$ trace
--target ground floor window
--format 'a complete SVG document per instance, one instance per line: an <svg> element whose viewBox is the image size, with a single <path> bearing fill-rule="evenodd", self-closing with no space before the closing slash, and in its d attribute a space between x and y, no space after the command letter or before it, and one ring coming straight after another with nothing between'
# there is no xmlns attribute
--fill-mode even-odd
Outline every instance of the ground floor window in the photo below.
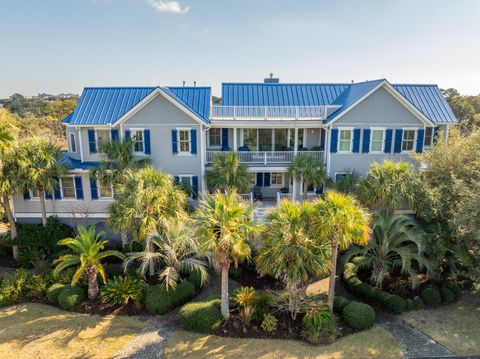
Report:
<svg viewBox="0 0 480 359"><path fill-rule="evenodd" d="M415 130L403 130L403 136L402 147L402 151L413 151L415 138Z"/></svg>
<svg viewBox="0 0 480 359"><path fill-rule="evenodd" d="M98 183L99 197L103 199L109 199L113 198L113 187L111 183L100 181L102 180L98 180Z"/></svg>
<svg viewBox="0 0 480 359"><path fill-rule="evenodd" d="M425 129L425 133L424 146L426 147L430 147L432 146L433 138L433 127L426 127Z"/></svg>
<svg viewBox="0 0 480 359"><path fill-rule="evenodd" d="M143 130L132 130L132 138L134 145L134 152L139 153L143 153L144 151L144 135Z"/></svg>
<svg viewBox="0 0 480 359"><path fill-rule="evenodd" d="M61 188L62 198L76 198L75 185L74 178L69 176L65 177L62 177L61 180L60 184Z"/></svg>
<svg viewBox="0 0 480 359"><path fill-rule="evenodd" d="M272 173L271 174L271 185L274 186L282 186L283 184L283 175L285 174L278 172L274 172Z"/></svg>

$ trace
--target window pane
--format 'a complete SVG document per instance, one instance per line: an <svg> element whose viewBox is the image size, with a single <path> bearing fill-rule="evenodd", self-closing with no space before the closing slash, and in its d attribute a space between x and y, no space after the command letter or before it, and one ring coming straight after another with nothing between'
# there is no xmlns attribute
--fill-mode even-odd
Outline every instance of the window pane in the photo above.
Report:
<svg viewBox="0 0 480 359"><path fill-rule="evenodd" d="M220 128L211 128L209 131L209 144L212 146L220 146L221 144L220 138L221 140L220 132Z"/></svg>
<svg viewBox="0 0 480 359"><path fill-rule="evenodd" d="M275 134L274 132L275 138L275 149L276 151L280 151L285 150L285 149L288 145L287 144L287 129L275 129Z"/></svg>
<svg viewBox="0 0 480 359"><path fill-rule="evenodd" d="M346 152L350 151L350 141L340 141L340 151Z"/></svg>
<svg viewBox="0 0 480 359"><path fill-rule="evenodd" d="M106 141L110 140L110 132L107 130L97 130L97 140L100 141Z"/></svg>
<svg viewBox="0 0 480 359"><path fill-rule="evenodd" d="M66 198L75 198L75 194L74 179L71 177L62 177L61 181L63 193L63 197Z"/></svg>
<svg viewBox="0 0 480 359"><path fill-rule="evenodd" d="M274 185L282 185L283 183L283 173L271 173L271 184Z"/></svg>
<svg viewBox="0 0 480 359"><path fill-rule="evenodd" d="M258 150L257 149L257 129L244 129L244 146L247 146L249 150L254 151Z"/></svg>
<svg viewBox="0 0 480 359"><path fill-rule="evenodd" d="M426 146L430 146L432 145L433 129L432 127L427 127L425 130L425 138L424 145Z"/></svg>
<svg viewBox="0 0 480 359"><path fill-rule="evenodd" d="M99 181L99 187L100 197L106 198L110 198L113 197L113 192L111 184L105 183L101 183L103 182Z"/></svg>
<svg viewBox="0 0 480 359"><path fill-rule="evenodd" d="M351 130L341 130L340 133L340 139L343 140L350 140L351 138Z"/></svg>
<svg viewBox="0 0 480 359"><path fill-rule="evenodd" d="M143 131L134 131L133 134L133 140L136 141L143 141Z"/></svg>
<svg viewBox="0 0 480 359"><path fill-rule="evenodd" d="M372 130L372 140L376 141L383 140L383 130Z"/></svg>
<svg viewBox="0 0 480 359"><path fill-rule="evenodd" d="M189 140L189 131L180 131L180 141L185 141Z"/></svg>
<svg viewBox="0 0 480 359"><path fill-rule="evenodd" d="M76 147L75 136L72 132L70 135L70 140L71 152L76 152Z"/></svg>
<svg viewBox="0 0 480 359"><path fill-rule="evenodd" d="M272 130L270 129L259 129L258 133L259 139L259 150L262 151L271 151L272 149Z"/></svg>
<svg viewBox="0 0 480 359"><path fill-rule="evenodd" d="M373 152L381 152L383 149L383 130L372 130L371 150Z"/></svg>
<svg viewBox="0 0 480 359"><path fill-rule="evenodd" d="M189 147L189 142L180 142L180 151L183 152L190 152Z"/></svg>

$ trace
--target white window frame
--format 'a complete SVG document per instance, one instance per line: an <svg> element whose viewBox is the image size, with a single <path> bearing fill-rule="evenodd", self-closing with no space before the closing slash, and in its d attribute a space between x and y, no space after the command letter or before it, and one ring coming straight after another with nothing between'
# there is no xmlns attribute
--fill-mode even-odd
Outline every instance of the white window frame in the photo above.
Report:
<svg viewBox="0 0 480 359"><path fill-rule="evenodd" d="M285 173L283 172L270 172L270 187L275 188L282 188L284 187L285 179ZM273 174L280 174L282 178L281 183L279 184L274 184L273 181Z"/></svg>
<svg viewBox="0 0 480 359"><path fill-rule="evenodd" d="M369 149L369 153L378 154L384 153L385 145L386 128L384 127L371 127L370 130L370 138ZM382 131L382 145L381 150L376 151L372 150L373 136L373 131Z"/></svg>
<svg viewBox="0 0 480 359"><path fill-rule="evenodd" d="M30 200L38 200L41 198L38 196L34 196L33 191L33 189L29 189L28 191L30 196Z"/></svg>
<svg viewBox="0 0 480 359"><path fill-rule="evenodd" d="M428 149L432 148L434 139L434 127L432 126L426 126L424 129L424 140L423 147ZM426 139L426 132L429 127L432 131L431 136L431 141L429 145L428 145L425 143Z"/></svg>
<svg viewBox="0 0 480 359"><path fill-rule="evenodd" d="M334 175L334 181L336 184L337 180L337 175L346 175L349 173L346 171L342 171L338 172L335 172Z"/></svg>
<svg viewBox="0 0 480 359"><path fill-rule="evenodd" d="M145 145L144 128L129 128L130 134L130 139L133 143L133 148L134 154L139 155L144 155L145 153ZM141 144L142 142L143 151L135 151L135 142L141 142L139 141L135 141L134 137L134 133L137 132L141 132L142 139Z"/></svg>
<svg viewBox="0 0 480 359"><path fill-rule="evenodd" d="M401 153L411 153L415 152L415 150L417 139L417 128L403 128L402 131L402 140L401 149ZM413 141L412 150L403 150L403 145L405 137L405 132L407 131L412 131L414 132L414 136Z"/></svg>
<svg viewBox="0 0 480 359"><path fill-rule="evenodd" d="M112 195L113 196L106 197L102 196L101 193L101 184L99 179L97 177L96 182L97 184L98 200L113 200L114 196L114 191L113 184L110 184Z"/></svg>
<svg viewBox="0 0 480 359"><path fill-rule="evenodd" d="M351 154L353 150L353 144L354 128L352 127L338 127L338 138L337 149L337 153L342 154ZM341 136L341 131L350 131L351 135L350 142L350 147L349 151L344 151L340 150Z"/></svg>
<svg viewBox="0 0 480 359"><path fill-rule="evenodd" d="M61 200L76 200L77 198L77 193L76 189L75 176L70 175L66 175L61 177L59 183L61 196ZM64 195L64 191L63 180L64 177L67 177L72 178L73 181L74 197L70 197L66 198Z"/></svg>
<svg viewBox="0 0 480 359"><path fill-rule="evenodd" d="M77 148L76 137L74 132L69 132L68 135L68 139L69 151L72 153L77 153ZM73 147L75 147L75 150L72 149L72 144L73 142Z"/></svg>
<svg viewBox="0 0 480 359"><path fill-rule="evenodd" d="M192 144L191 132L192 128L176 128L177 134L178 155L183 156L191 156ZM183 131L188 133L188 151L182 151L181 146L180 133ZM182 141L185 142L187 141Z"/></svg>
<svg viewBox="0 0 480 359"><path fill-rule="evenodd" d="M211 127L208 132L208 137L207 135L208 143L208 147L215 148L221 148L222 146L222 137L221 128ZM211 144L210 139L210 132L213 128L213 130L218 130L219 132L219 141L220 141L218 145L214 144Z"/></svg>

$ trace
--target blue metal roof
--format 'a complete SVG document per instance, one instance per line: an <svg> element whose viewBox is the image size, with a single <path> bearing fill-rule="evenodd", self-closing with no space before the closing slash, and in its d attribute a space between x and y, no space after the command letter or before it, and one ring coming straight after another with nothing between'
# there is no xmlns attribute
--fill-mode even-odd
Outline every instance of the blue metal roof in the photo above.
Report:
<svg viewBox="0 0 480 359"><path fill-rule="evenodd" d="M208 124L209 119L210 103L210 87L94 87L86 87L82 94L75 110L69 123L71 125L110 125L114 123L156 89L158 88L172 97L197 115Z"/></svg>
<svg viewBox="0 0 480 359"><path fill-rule="evenodd" d="M100 162L82 162L79 160L74 159L69 157L68 152L69 151L64 151L62 152L63 156L59 162L66 165L72 170L77 169L84 170L88 170L92 168L98 167L100 164Z"/></svg>
<svg viewBox="0 0 480 359"><path fill-rule="evenodd" d="M73 113L71 113L62 120L60 121L65 124L69 124L73 116Z"/></svg>

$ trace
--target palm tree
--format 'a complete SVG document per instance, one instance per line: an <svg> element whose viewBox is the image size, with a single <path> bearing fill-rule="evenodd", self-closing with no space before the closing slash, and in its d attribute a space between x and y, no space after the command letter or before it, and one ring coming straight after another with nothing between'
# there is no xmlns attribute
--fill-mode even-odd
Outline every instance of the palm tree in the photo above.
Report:
<svg viewBox="0 0 480 359"><path fill-rule="evenodd" d="M304 192L303 193L303 200L306 201L307 197L308 188L311 184L315 187L322 185L325 181L327 177L325 167L323 161L312 156L299 154L295 157L288 169L289 176L297 181L303 181Z"/></svg>
<svg viewBox="0 0 480 359"><path fill-rule="evenodd" d="M362 181L357 184L357 192L362 202L371 207L377 209L385 209L392 213L402 202L406 201L410 206L414 205L416 195L421 186L419 176L411 164L404 162L385 161L382 163L373 163L367 175Z"/></svg>
<svg viewBox="0 0 480 359"><path fill-rule="evenodd" d="M253 220L253 213L255 206L249 203L242 201L235 192L228 192L224 194L217 190L214 194L206 196L200 203L195 220L197 228L197 233L200 243L200 247L203 251L211 253L214 267L221 271L221 313L225 319L229 319L229 303L228 280L229 267L232 261L236 268L239 261L251 258L251 249L247 241L251 234L259 230L258 223Z"/></svg>
<svg viewBox="0 0 480 359"><path fill-rule="evenodd" d="M329 268L329 246L327 241L318 241L312 234L310 227L311 209L309 204L303 203L293 203L285 199L278 206L267 213L266 222L263 238L263 245L256 259L257 269L261 275L271 275L285 283L289 301L289 311L295 320L301 301L305 297L306 283L311 277L327 272Z"/></svg>
<svg viewBox="0 0 480 359"><path fill-rule="evenodd" d="M103 240L105 234L103 231L97 234L94 224L87 229L82 226L77 226L78 234L77 238L66 238L58 242L58 244L66 246L72 250L75 254L65 254L53 262L56 266L53 273L56 277L60 272L69 267L79 265L72 278L71 284L75 285L81 277L85 271L88 277L88 299L95 299L98 294L98 285L97 276L100 275L104 283L106 282L106 277L104 268L100 260L112 256L118 257L123 260L126 257L121 253L114 250L103 250L108 240Z"/></svg>
<svg viewBox="0 0 480 359"><path fill-rule="evenodd" d="M227 192L235 191L239 193L245 192L253 180L253 173L249 172L247 167L245 164L241 163L239 154L232 152L233 153L219 154L214 157L213 166L212 170L206 173L206 178L208 186L217 189L223 189Z"/></svg>
<svg viewBox="0 0 480 359"><path fill-rule="evenodd" d="M10 132L6 127L2 126L0 128L0 145L3 145L12 141L13 141L13 137Z"/></svg>
<svg viewBox="0 0 480 359"><path fill-rule="evenodd" d="M337 178L332 187L333 188L337 191L342 193L353 194L354 194L356 190L356 186L359 180L359 175L354 171L348 171L348 172L341 176L342 177Z"/></svg>
<svg viewBox="0 0 480 359"><path fill-rule="evenodd" d="M333 310L333 303L335 287L335 281L338 249L345 250L352 244L366 244L370 235L370 215L358 202L355 198L349 195L333 191L328 191L324 197L316 200L313 204L313 230L319 240L328 240L331 245L331 270L329 283L328 302L330 310Z"/></svg>
<svg viewBox="0 0 480 359"><path fill-rule="evenodd" d="M355 247L350 249L347 253L346 260L355 256L363 256L362 266L368 267L372 269L371 280L379 290L381 289L385 275L395 269L400 269L402 273L409 275L412 281L412 286L415 287L417 279L417 273L412 265L415 261L417 267L430 269L430 262L426 257L424 251L425 247L424 234L415 220L416 219L403 215L393 215L385 211L383 211L376 215L373 221L373 228L372 239L363 247Z"/></svg>
<svg viewBox="0 0 480 359"><path fill-rule="evenodd" d="M45 202L45 192L53 194L55 190L59 185L58 178L66 174L68 166L60 162L62 153L59 147L46 139L40 138L33 138L25 140L21 143L19 151L19 165L22 175L29 183L29 187L37 191L40 202L42 217L42 224L46 227L47 221Z"/></svg>
<svg viewBox="0 0 480 359"><path fill-rule="evenodd" d="M124 262L125 271L132 262L140 262L139 272L144 276L151 265L159 264L161 271L159 275L167 289L171 288L175 290L177 283L181 280L181 276L196 271L200 273L201 281L203 283L207 280L208 274L206 269L207 263L199 252L199 243L193 232L193 228L186 223L188 222L171 221L163 223L163 234L156 233L147 237L147 241L154 247L154 251L147 251L128 253L127 258Z"/></svg>

